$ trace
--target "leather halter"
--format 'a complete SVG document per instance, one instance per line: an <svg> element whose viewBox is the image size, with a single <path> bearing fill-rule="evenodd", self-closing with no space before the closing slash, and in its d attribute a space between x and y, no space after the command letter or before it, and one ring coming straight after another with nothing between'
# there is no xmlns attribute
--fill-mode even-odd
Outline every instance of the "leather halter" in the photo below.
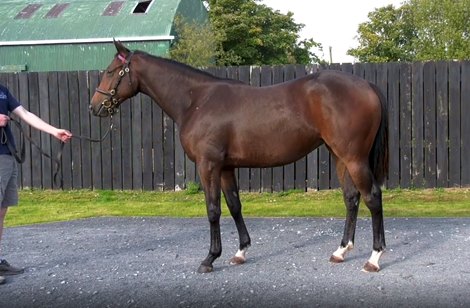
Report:
<svg viewBox="0 0 470 308"><path fill-rule="evenodd" d="M113 88L108 91L96 88L96 92L108 96L101 103L100 109L105 108L109 115L113 115L118 107L120 103L120 98L116 97L118 88L122 80L126 73L130 74L129 75L129 84L131 84L130 71L129 64L130 66L131 57L133 56L133 52L130 52L126 59L120 54L117 56L119 60L121 60L122 64L121 69L118 74L119 76Z"/></svg>

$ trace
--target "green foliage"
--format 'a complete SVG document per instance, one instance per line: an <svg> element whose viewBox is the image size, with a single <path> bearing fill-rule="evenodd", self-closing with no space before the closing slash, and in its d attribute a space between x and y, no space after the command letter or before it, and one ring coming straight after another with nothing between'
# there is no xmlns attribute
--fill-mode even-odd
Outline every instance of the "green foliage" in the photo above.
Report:
<svg viewBox="0 0 470 308"><path fill-rule="evenodd" d="M188 182L186 188L185 193L189 195L191 195L199 193L201 190L201 185L200 187L199 183L193 182Z"/></svg>
<svg viewBox="0 0 470 308"><path fill-rule="evenodd" d="M401 7L395 8L391 5L377 9L368 15L369 21L359 25L358 32L359 47L348 50L348 54L353 56L362 62L418 61L437 60L463 60L470 59L470 1L466 0L408 0L403 3Z"/></svg>
<svg viewBox="0 0 470 308"><path fill-rule="evenodd" d="M177 39L170 49L170 57L174 60L196 67L203 67L213 65L220 52L219 41L210 24L200 24L184 19L180 16L177 16L174 23Z"/></svg>
<svg viewBox="0 0 470 308"><path fill-rule="evenodd" d="M306 64L320 61L319 57L312 52L312 48L321 49L321 45L310 39L299 42L299 32L305 25L294 23L293 13L282 14L278 11L274 11L265 5L258 4L259 0L208 0L210 21L220 40L222 50L218 57L218 65L242 65L283 64L297 63Z"/></svg>
<svg viewBox="0 0 470 308"><path fill-rule="evenodd" d="M415 60L463 60L470 59L470 0L410 0L410 9L413 14L413 19L415 27L415 38L412 42L412 46L416 53Z"/></svg>

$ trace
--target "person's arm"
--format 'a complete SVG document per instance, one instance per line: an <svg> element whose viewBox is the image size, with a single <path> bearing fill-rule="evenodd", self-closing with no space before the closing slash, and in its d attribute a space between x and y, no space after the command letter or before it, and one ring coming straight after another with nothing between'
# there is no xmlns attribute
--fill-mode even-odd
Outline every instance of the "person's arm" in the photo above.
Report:
<svg viewBox="0 0 470 308"><path fill-rule="evenodd" d="M22 105L13 110L13 113L24 121L31 126L35 128L50 134L63 142L68 142L73 135L67 130L57 128L47 123L34 114L25 109Z"/></svg>

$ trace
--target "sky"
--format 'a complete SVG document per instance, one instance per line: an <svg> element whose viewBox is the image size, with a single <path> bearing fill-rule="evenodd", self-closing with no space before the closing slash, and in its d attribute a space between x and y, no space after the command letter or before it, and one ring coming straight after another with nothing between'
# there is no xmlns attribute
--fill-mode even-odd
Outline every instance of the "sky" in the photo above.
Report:
<svg viewBox="0 0 470 308"><path fill-rule="evenodd" d="M328 47L332 47L332 59L334 63L354 63L354 58L346 54L348 49L357 47L358 43L356 37L359 24L368 20L367 15L377 8L392 4L396 7L399 7L403 0L304 0L263 0L261 3L266 5L285 14L289 11L295 14L293 16L296 23L301 23L306 25L300 33L301 38L311 38L315 41L322 44L323 48L323 55L317 54L329 62L330 56Z"/></svg>

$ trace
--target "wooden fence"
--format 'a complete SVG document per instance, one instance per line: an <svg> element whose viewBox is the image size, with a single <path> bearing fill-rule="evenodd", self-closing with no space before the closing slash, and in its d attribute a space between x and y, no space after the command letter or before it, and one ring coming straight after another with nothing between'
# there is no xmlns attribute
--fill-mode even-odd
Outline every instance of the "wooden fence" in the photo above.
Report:
<svg viewBox="0 0 470 308"><path fill-rule="evenodd" d="M327 68L345 71L362 77L375 83L382 89L388 100L390 128L390 172L386 185L391 188L432 187L461 187L470 186L470 61L460 62L394 63L378 64L333 64ZM177 127L149 97L140 94L121 105L120 113L114 117L115 130L101 143L92 143L75 138L64 148L61 173L65 189L80 189L84 188L105 189L167 190L182 189L190 182L198 182L195 164L186 157L179 141ZM74 134L98 138L108 129L109 120L90 116L88 109L90 98L99 81L99 71L0 74L0 83L6 85L25 107L53 125L70 129ZM297 162L282 167L255 169L242 168L237 171L240 189L246 191L278 191L294 189L326 189L338 187L334 164L326 148L322 146ZM254 67L249 66L212 68L207 70L217 76L237 79L255 86L267 86L300 77L326 67L287 65ZM27 160L21 165L19 182L21 187L44 188L58 188L53 182L53 164L27 143ZM36 142L54 155L59 151L59 143L49 136L28 127L27 131Z"/></svg>

